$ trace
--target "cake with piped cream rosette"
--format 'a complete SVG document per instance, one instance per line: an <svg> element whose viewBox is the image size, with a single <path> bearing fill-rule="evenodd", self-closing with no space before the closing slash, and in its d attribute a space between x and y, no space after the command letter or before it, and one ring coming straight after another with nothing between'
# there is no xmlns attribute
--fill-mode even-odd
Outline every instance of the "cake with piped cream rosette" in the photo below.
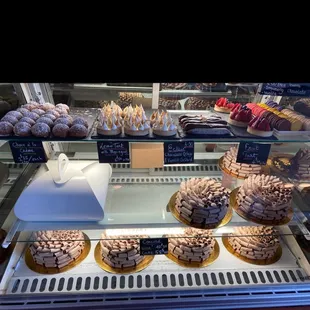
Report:
<svg viewBox="0 0 310 310"><path fill-rule="evenodd" d="M108 265L113 268L120 269L129 268L133 268L143 261L144 256L140 254L140 238L147 238L148 236L141 235L119 236L107 236L104 232L101 236L100 246L101 250L102 260Z"/></svg>
<svg viewBox="0 0 310 310"><path fill-rule="evenodd" d="M99 119L97 127L97 133L101 135L109 135L107 136L117 135L121 133L122 131L122 109L116 104L112 101L111 104L105 104L103 107L99 116Z"/></svg>
<svg viewBox="0 0 310 310"><path fill-rule="evenodd" d="M168 237L168 245L169 253L175 257L179 260L190 263L195 262L202 263L210 257L214 250L216 240L212 236L212 230L205 230L190 228L186 228L183 234L166 235L165 237Z"/></svg>
<svg viewBox="0 0 310 310"><path fill-rule="evenodd" d="M85 243L84 236L82 231L76 230L53 230L51 231L39 231L34 233L34 239L37 240L30 245L30 251L33 258L36 264L49 268L51 267L55 267L60 269L68 265L78 258L81 254L84 249Z"/></svg>
<svg viewBox="0 0 310 310"><path fill-rule="evenodd" d="M143 105L132 107L130 104L128 107L123 110L124 126L124 130L125 134L132 136L145 136L149 134L150 126L150 122L147 118L144 110L142 106Z"/></svg>
<svg viewBox="0 0 310 310"><path fill-rule="evenodd" d="M180 217L186 220L192 224L199 224L199 226L208 225L216 226L222 221L228 211L230 190L223 187L220 183L213 179L207 178L199 179L201 178L193 178L180 184L180 188L176 196L175 204L175 208Z"/></svg>
<svg viewBox="0 0 310 310"><path fill-rule="evenodd" d="M177 128L171 116L168 112L164 111L159 111L157 110L152 113L150 120L154 134L161 136L172 136L176 134L177 132Z"/></svg>
<svg viewBox="0 0 310 310"><path fill-rule="evenodd" d="M259 174L257 175L250 175L239 189L237 195L238 210L248 217L253 218L259 221L260 220L274 222L281 221L287 217L292 204L292 191L293 185L288 183L283 183L278 177L270 175Z"/></svg>
<svg viewBox="0 0 310 310"><path fill-rule="evenodd" d="M275 256L276 253L280 244L276 230L272 227L268 226L248 226L244 227L234 227L234 233L230 234L228 238L228 242L237 254L246 258L254 260L263 260L270 259Z"/></svg>

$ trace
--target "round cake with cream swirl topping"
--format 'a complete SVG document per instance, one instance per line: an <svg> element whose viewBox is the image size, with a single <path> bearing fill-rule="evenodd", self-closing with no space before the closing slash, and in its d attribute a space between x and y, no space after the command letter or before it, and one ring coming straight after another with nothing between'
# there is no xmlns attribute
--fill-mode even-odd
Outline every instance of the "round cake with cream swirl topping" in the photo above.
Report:
<svg viewBox="0 0 310 310"><path fill-rule="evenodd" d="M139 238L147 238L147 236L138 235L124 236L108 236L103 233L101 237L102 240L100 241L102 260L112 268L122 269L130 267L135 267L143 260L144 256L140 254L140 242ZM109 239L111 240L104 240Z"/></svg>
<svg viewBox="0 0 310 310"><path fill-rule="evenodd" d="M291 206L292 198L292 191L293 185L284 183L276 176L260 174L262 175L250 175L239 189L237 196L238 209L244 214L254 219L269 221L279 221L288 216L288 213Z"/></svg>
<svg viewBox="0 0 310 310"><path fill-rule="evenodd" d="M51 267L62 268L68 265L75 260L80 256L84 248L85 243L84 238L82 231L76 230L55 230L51 231L39 231L34 233L34 237L36 241L30 246L30 250L35 263L41 265L45 267Z"/></svg>
<svg viewBox="0 0 310 310"><path fill-rule="evenodd" d="M210 257L210 256L214 250L215 240L212 236L212 230L205 230L190 228L184 229L184 234L166 235L169 239L168 247L169 249L169 253L178 259L182 261L190 262L196 262L201 263Z"/></svg>
<svg viewBox="0 0 310 310"><path fill-rule="evenodd" d="M179 190L176 196L175 207L180 216L189 222L194 224L209 225L218 225L226 215L229 205L229 200L230 190L224 187L220 183L213 179L207 178L199 179L201 178L193 178L189 180L182 182Z"/></svg>
<svg viewBox="0 0 310 310"><path fill-rule="evenodd" d="M234 233L228 237L228 241L236 253L247 258L257 260L272 258L275 254L280 244L277 237L277 233L273 227L263 226L250 226L246 227L234 227Z"/></svg>

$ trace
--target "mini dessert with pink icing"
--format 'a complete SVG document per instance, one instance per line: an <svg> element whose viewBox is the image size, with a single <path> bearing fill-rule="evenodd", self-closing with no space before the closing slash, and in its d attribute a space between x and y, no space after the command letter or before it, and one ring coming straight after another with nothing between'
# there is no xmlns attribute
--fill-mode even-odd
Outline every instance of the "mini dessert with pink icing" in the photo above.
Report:
<svg viewBox="0 0 310 310"><path fill-rule="evenodd" d="M151 121L153 132L154 134L162 136L172 136L176 134L177 132L177 128L174 123L169 113L165 111L155 111L151 116Z"/></svg>

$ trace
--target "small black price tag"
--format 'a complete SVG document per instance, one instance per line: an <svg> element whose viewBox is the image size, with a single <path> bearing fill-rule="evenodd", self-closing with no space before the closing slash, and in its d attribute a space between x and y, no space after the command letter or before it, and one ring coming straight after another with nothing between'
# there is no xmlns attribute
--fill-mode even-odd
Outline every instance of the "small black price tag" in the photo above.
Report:
<svg viewBox="0 0 310 310"><path fill-rule="evenodd" d="M164 142L164 163L167 164L179 164L190 163L194 162L194 141L185 141L181 142Z"/></svg>
<svg viewBox="0 0 310 310"><path fill-rule="evenodd" d="M251 142L240 142L237 155L237 159L236 162L240 163L253 164L264 165L266 164L268 159L271 146L270 144L262 144Z"/></svg>
<svg viewBox="0 0 310 310"><path fill-rule="evenodd" d="M121 142L99 141L97 142L97 146L99 161L101 163L130 163L129 142L125 141Z"/></svg>
<svg viewBox="0 0 310 310"><path fill-rule="evenodd" d="M157 255L168 254L168 238L143 238L145 239L140 239L140 251L141 255Z"/></svg>
<svg viewBox="0 0 310 310"><path fill-rule="evenodd" d="M41 141L9 141L9 143L11 150L15 163L46 163L47 161L46 155Z"/></svg>

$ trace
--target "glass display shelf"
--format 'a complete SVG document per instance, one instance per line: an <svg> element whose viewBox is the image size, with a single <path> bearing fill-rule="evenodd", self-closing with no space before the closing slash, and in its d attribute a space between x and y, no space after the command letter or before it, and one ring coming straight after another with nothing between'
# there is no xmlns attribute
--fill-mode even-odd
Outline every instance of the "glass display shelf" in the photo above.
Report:
<svg viewBox="0 0 310 310"><path fill-rule="evenodd" d="M276 134L268 138L260 137L247 134L246 129L234 128L229 128L232 137L225 137L218 135L218 137L214 135L212 137L191 135L192 136L184 136L181 129L179 127L177 134L172 137L166 137L154 135L151 130L147 136L129 136L124 134L113 136L103 136L97 135L96 129L98 116L100 109L96 108L79 108L73 107L71 110L72 115L81 116L87 120L89 125L89 130L86 138L70 138L72 137L62 138L53 137L45 138L39 138L32 136L27 137L9 136L0 136L0 140L5 141L37 141L72 142L82 142L113 141L146 142L154 143L159 142L184 141L190 140L195 142L218 143L216 142L227 143L251 142L268 143L279 143L310 142L310 133L306 131L290 132L290 135L284 135L276 136ZM178 117L181 115L186 114L208 116L215 112L212 110L168 110L176 125L178 122ZM222 119L227 121L229 115L222 113L215 113L221 116ZM154 110L145 109L146 114L149 119Z"/></svg>
<svg viewBox="0 0 310 310"><path fill-rule="evenodd" d="M14 236L16 232L21 231L57 230L74 229L84 230L97 229L106 230L125 229L129 234L131 230L141 229L149 235L155 237L160 237L168 231L167 229L178 229L183 229L188 226L178 221L166 207L171 197L179 188L179 182L182 178L175 178L178 183L172 184L156 184L156 179L161 179L158 177L134 177L134 184L117 183L109 185L107 199L104 208L104 219L100 221L96 222L81 221L77 222L72 221L56 222L40 222L16 220L14 227L11 230L11 237L8 235L7 242ZM238 226L261 226L239 216L234 210L231 220L224 226L213 229L213 234L219 237L226 233L232 233L234 228ZM294 233L309 235L309 230L303 225L306 220L303 212L299 210L298 206L293 203L294 215L289 224L299 227L299 230ZM27 239L19 241L29 241ZM96 238L100 239L100 235Z"/></svg>

